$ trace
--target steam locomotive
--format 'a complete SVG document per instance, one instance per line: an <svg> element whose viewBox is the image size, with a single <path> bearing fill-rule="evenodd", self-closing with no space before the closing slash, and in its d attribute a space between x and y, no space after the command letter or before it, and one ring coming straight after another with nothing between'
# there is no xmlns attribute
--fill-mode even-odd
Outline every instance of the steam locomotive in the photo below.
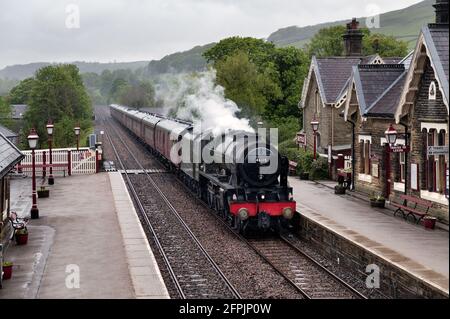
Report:
<svg viewBox="0 0 450 319"><path fill-rule="evenodd" d="M288 184L288 159L280 155L266 137L260 134L231 130L219 134L209 131L197 132L192 123L176 119L172 119L151 113L142 112L117 105L110 105L110 115L126 128L146 145L148 149L179 177L195 194L243 234L252 229L259 231L278 230L289 222L294 216L297 203L293 200L292 189Z"/></svg>

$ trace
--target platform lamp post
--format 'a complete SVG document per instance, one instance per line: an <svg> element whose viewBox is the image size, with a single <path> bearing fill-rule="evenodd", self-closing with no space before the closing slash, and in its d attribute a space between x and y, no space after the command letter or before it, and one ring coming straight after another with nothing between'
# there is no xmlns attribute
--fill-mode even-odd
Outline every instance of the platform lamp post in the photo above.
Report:
<svg viewBox="0 0 450 319"><path fill-rule="evenodd" d="M388 198L390 194L391 184L391 148L395 145L397 138L398 133L395 129L391 123L388 128L385 132L385 137L387 142L386 151L386 192L385 196L386 200Z"/></svg>
<svg viewBox="0 0 450 319"><path fill-rule="evenodd" d="M74 126L74 131L76 136L77 142L77 152L79 149L79 143L80 129L81 131L79 124L75 127Z"/></svg>
<svg viewBox="0 0 450 319"><path fill-rule="evenodd" d="M35 129L31 128L29 136L28 134L28 140L29 146L32 152L32 199L31 218L34 219L38 219L39 217L39 211L37 207L37 203L36 182L36 172L35 153L35 149L36 149L39 137Z"/></svg>
<svg viewBox="0 0 450 319"><path fill-rule="evenodd" d="M314 160L316 160L317 147L316 143L316 137L319 126L319 121L317 120L315 114L314 117L312 121L310 122L313 132L314 138Z"/></svg>
<svg viewBox="0 0 450 319"><path fill-rule="evenodd" d="M49 172L50 172L48 180L48 184L50 185L54 185L54 181L52 163L52 144L53 132L54 126L51 120L49 120L46 126L48 136L49 152L49 161L50 167Z"/></svg>

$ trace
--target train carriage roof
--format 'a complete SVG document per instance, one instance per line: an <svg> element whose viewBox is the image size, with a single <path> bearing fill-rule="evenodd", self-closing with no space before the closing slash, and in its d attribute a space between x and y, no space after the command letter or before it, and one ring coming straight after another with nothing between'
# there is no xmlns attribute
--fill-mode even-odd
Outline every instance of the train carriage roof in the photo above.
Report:
<svg viewBox="0 0 450 319"><path fill-rule="evenodd" d="M190 126L190 125L183 123L178 122L174 120L167 119L163 119L162 121L158 123L158 126L167 131L172 132L175 134L180 134L186 131Z"/></svg>

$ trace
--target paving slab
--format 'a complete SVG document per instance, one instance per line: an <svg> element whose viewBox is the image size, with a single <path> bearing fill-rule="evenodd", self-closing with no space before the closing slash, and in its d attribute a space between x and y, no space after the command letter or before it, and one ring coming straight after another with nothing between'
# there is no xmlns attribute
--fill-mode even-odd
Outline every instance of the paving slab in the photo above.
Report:
<svg viewBox="0 0 450 319"><path fill-rule="evenodd" d="M37 200L41 218L29 221L29 243L25 246L11 245L7 252L7 259L14 262L13 278L7 281L0 293L1 298L136 298L133 287L133 282L129 272L124 245L113 201L113 197L108 175L104 173L100 174L55 178L55 185L47 186L50 190L50 198ZM11 209L23 217L29 216L31 205L31 178L21 179L14 178L11 183Z"/></svg>
<svg viewBox="0 0 450 319"><path fill-rule="evenodd" d="M289 181L294 190L294 197L297 202L297 210L303 215L338 234L376 254L427 282L448 293L449 285L449 232L442 229L428 230L421 226L407 222L401 218L386 214L377 209L371 208L368 203L359 199L347 196L338 196L328 187L309 181L304 181L291 177Z"/></svg>
<svg viewBox="0 0 450 319"><path fill-rule="evenodd" d="M120 224L120 228L124 242L124 248L126 253L129 272L132 280L135 296L138 298L151 298L166 299L170 298L169 294L165 285L154 255L148 243L148 241L125 184L121 173L117 172L108 173L113 194L116 211Z"/></svg>

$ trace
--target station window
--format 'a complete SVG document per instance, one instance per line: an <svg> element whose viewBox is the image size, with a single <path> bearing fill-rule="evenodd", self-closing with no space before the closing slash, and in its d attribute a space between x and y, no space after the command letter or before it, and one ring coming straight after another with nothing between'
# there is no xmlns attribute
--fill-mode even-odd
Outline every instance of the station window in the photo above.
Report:
<svg viewBox="0 0 450 319"><path fill-rule="evenodd" d="M316 114L319 115L320 113L320 95L318 90L316 90L315 93L315 100Z"/></svg>
<svg viewBox="0 0 450 319"><path fill-rule="evenodd" d="M400 182L404 183L405 181L405 153L399 153L399 166L400 178Z"/></svg>
<svg viewBox="0 0 450 319"><path fill-rule="evenodd" d="M360 166L360 173L363 174L369 175L372 173L370 172L371 166L370 160L371 152L371 144L370 140L360 140L360 159L361 157Z"/></svg>
<svg viewBox="0 0 450 319"><path fill-rule="evenodd" d="M427 190L431 192L435 192L443 194L445 190L445 178L446 168L447 164L445 159L445 155L433 156L428 156L425 153L426 159L426 186ZM435 129L430 129L426 134L426 146L444 146L445 142L446 134L444 130L439 131Z"/></svg>

